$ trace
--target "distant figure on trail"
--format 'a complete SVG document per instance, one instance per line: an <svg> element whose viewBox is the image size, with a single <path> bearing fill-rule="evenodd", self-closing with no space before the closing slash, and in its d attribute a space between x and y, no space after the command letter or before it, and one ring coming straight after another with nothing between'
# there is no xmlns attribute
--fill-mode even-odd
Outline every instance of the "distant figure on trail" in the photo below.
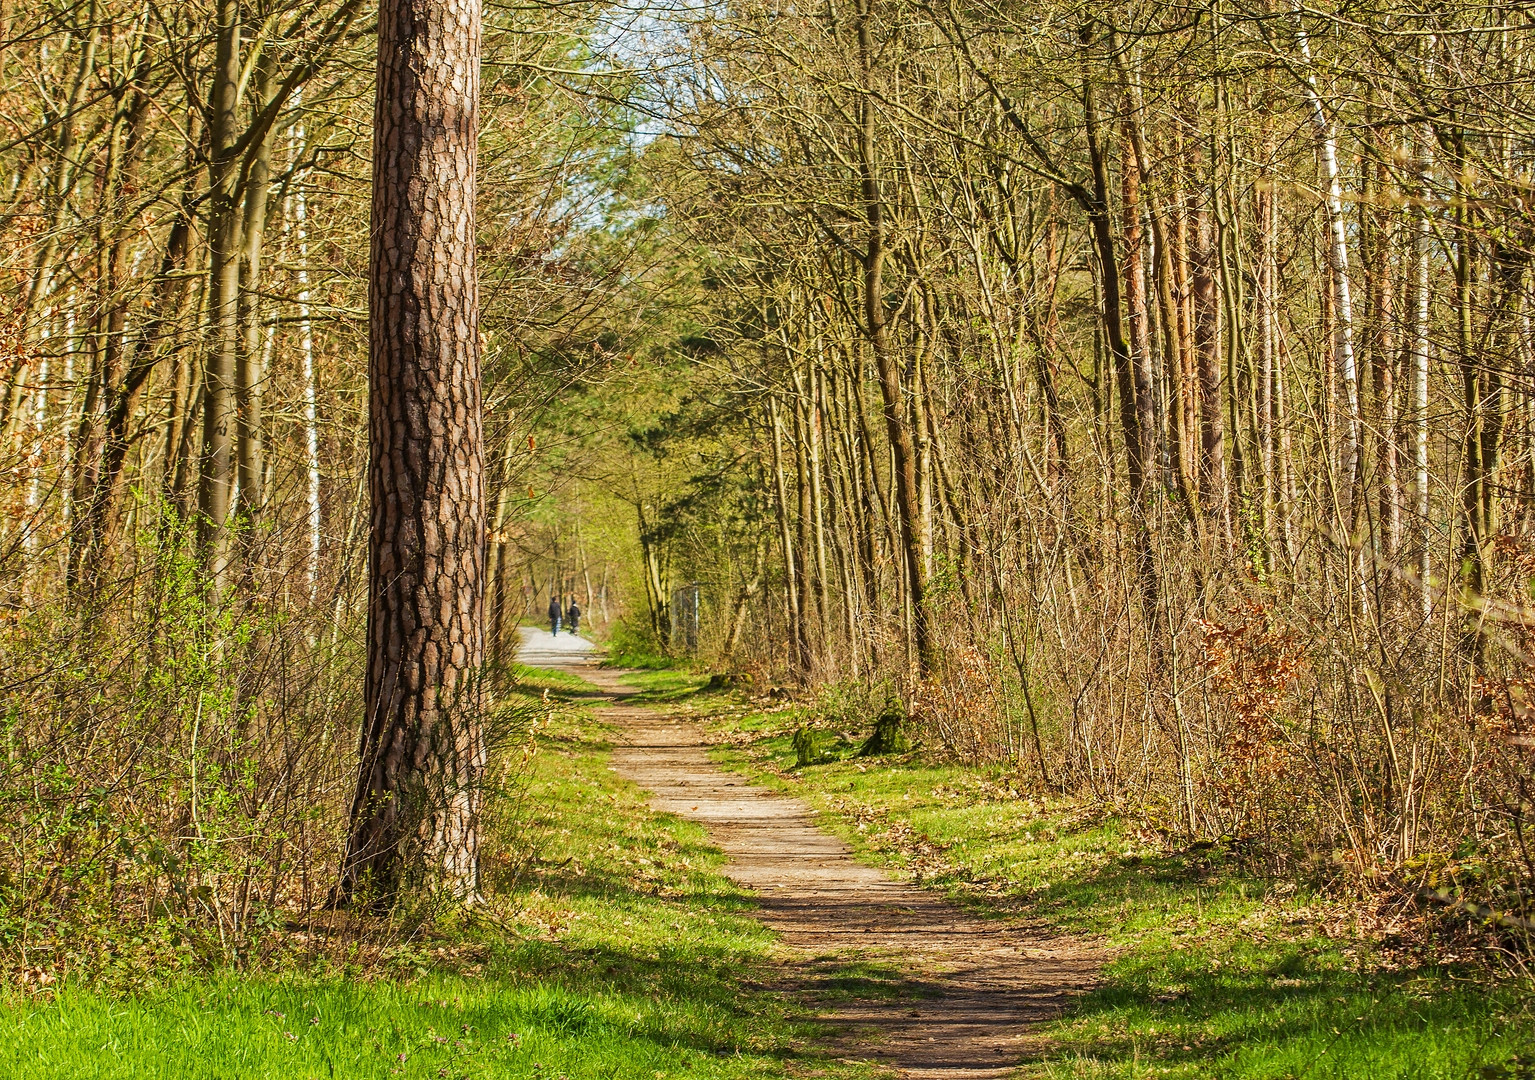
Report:
<svg viewBox="0 0 1535 1080"><path fill-rule="evenodd" d="M581 614L581 610L574 598L569 603L566 609L566 614L569 624L569 632L572 634L579 634L579 623Z"/></svg>
<svg viewBox="0 0 1535 1080"><path fill-rule="evenodd" d="M551 626L551 634L556 637L560 630L562 618L562 609L557 596L551 594L548 610L548 615Z"/></svg>

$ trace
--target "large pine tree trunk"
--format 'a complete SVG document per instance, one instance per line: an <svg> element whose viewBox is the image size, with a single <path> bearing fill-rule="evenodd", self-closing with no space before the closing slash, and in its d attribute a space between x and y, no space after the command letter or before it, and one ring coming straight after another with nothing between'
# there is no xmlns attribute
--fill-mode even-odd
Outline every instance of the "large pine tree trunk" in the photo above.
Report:
<svg viewBox="0 0 1535 1080"><path fill-rule="evenodd" d="M342 889L386 900L403 886L419 884L472 898L476 891L480 785L485 755L476 688L483 655L484 492L474 208L481 10L479 0L383 0L380 11L370 268L370 475L371 515L368 653L360 768Z"/></svg>

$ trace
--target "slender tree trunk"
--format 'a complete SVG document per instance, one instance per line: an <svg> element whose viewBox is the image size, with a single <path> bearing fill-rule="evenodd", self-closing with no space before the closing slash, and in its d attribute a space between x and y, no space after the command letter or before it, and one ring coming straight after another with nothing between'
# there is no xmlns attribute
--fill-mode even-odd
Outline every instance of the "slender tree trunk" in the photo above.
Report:
<svg viewBox="0 0 1535 1080"><path fill-rule="evenodd" d="M161 472L161 497L176 513L178 518L185 519L188 508L184 505L184 496L189 477L185 455L191 450L190 429L193 406L198 392L194 368L196 351L179 341L172 350L172 372L169 380L171 392L167 410ZM196 271L204 249L200 247L188 253L181 292L183 307L189 307L193 326L202 326L201 296L207 294L205 289L198 290L200 274ZM196 158L201 151L202 115L201 109L191 109L188 116L186 166L190 178ZM186 200L192 199L192 184L189 178L186 188ZM185 208L189 218L193 208L189 203Z"/></svg>
<svg viewBox="0 0 1535 1080"><path fill-rule="evenodd" d="M1149 480L1157 475L1161 433L1156 422L1155 394L1149 305L1144 260L1140 196L1140 168L1128 121L1122 138L1124 158L1121 171L1123 233L1125 249L1125 292L1134 406L1137 420L1134 430L1125 424L1127 441L1132 435L1137 439L1139 468L1131 467L1136 572L1143 612L1150 624L1157 618L1160 592L1150 520Z"/></svg>
<svg viewBox="0 0 1535 1080"><path fill-rule="evenodd" d="M1302 60L1302 81L1317 139L1327 191L1326 202L1329 241L1327 247L1334 311L1334 345L1337 367L1343 382L1346 409L1343 459L1340 464L1340 480L1346 486L1344 525L1352 530L1359 505L1356 494L1361 462L1360 446L1361 438L1360 398L1353 340L1353 313L1348 268L1347 224L1337 155L1336 138L1311 72L1312 63L1308 38L1303 25L1297 25L1297 40Z"/></svg>
<svg viewBox="0 0 1535 1080"><path fill-rule="evenodd" d="M1124 158L1121 170L1123 235L1125 248L1124 285L1140 458L1144 474L1149 477L1155 473L1156 445L1159 441L1155 412L1151 333L1140 197L1140 167L1127 121L1122 141Z"/></svg>
<svg viewBox="0 0 1535 1080"><path fill-rule="evenodd" d="M844 403L843 444L849 489L849 518L857 523L853 562L861 588L857 610L863 615L855 624L863 629L854 638L865 651L872 665L878 666L880 652L879 636L872 632L872 618L879 612L878 591L877 530L882 519L876 509L874 490L877 485L867 472L867 431L859 387L860 373L854 345L848 347L848 383Z"/></svg>
<svg viewBox="0 0 1535 1080"><path fill-rule="evenodd" d="M1221 299L1218 292L1219 256L1215 217L1210 208L1212 182L1204 176L1197 132L1190 142L1190 192L1188 203L1190 246L1190 290L1193 312L1193 342L1197 371L1201 498L1205 512L1213 519L1218 533L1229 545L1233 539L1229 483L1226 464L1222 392L1222 370Z"/></svg>
<svg viewBox="0 0 1535 1080"><path fill-rule="evenodd" d="M267 224L271 178L271 128L254 149L245 183L243 211L241 217L241 266L240 305L244 332L236 363L237 469L240 514L247 519L258 516L264 500L263 486L265 467L262 397L264 384L262 305L261 296L263 244ZM264 49L257 61L257 109L265 105L273 93L272 50Z"/></svg>
<svg viewBox="0 0 1535 1080"><path fill-rule="evenodd" d="M239 217L236 119L241 69L239 0L219 0L217 10L217 43L212 106L209 216L211 345L205 362L202 401L203 436L198 495L200 553L211 601L216 605L221 601L230 565L229 523L235 483L236 378L239 349Z"/></svg>
<svg viewBox="0 0 1535 1080"><path fill-rule="evenodd" d="M1461 377L1462 407L1465 415L1462 445L1462 490L1461 597L1467 619L1463 645L1474 663L1479 663L1485 650L1481 615L1475 608L1486 591L1485 566L1489 537L1483 512L1483 488L1487 481L1484 447L1483 378L1476 353L1474 317L1477 301L1477 240L1472 231L1473 221L1472 196L1464 182L1465 155L1460 145L1465 133L1456 132L1454 277L1456 321L1456 358Z"/></svg>
<svg viewBox="0 0 1535 1080"><path fill-rule="evenodd" d="M809 389L807 408L809 435L809 457L808 466L815 561L815 585L822 645L830 657L835 651L831 645L831 618L828 609L828 568L825 514L823 445L824 435L821 396L822 375L818 366L812 363L808 377Z"/></svg>
<svg viewBox="0 0 1535 1080"><path fill-rule="evenodd" d="M475 211L481 7L478 0L384 0L380 8L370 262L370 493L372 503L367 664L359 775L343 872L343 893L392 898L403 885L419 883L467 899L475 898L485 746L480 722L478 685L484 647L485 512Z"/></svg>
<svg viewBox="0 0 1535 1080"><path fill-rule="evenodd" d="M869 523L863 537L866 574L867 610L871 617L878 617L883 610L880 602L884 567L893 569L895 591L900 591L900 570L894 554L899 550L898 526L881 475L878 448L864 396L866 368L856 346L850 346L850 408L856 428L855 452L865 520ZM877 664L888 636L882 633L871 636L870 652L872 661ZM885 558L887 550L892 558Z"/></svg>
<svg viewBox="0 0 1535 1080"><path fill-rule="evenodd" d="M505 441L497 484L498 493L495 514L488 540L492 552L487 592L490 614L488 654L497 661L503 660L506 646L506 612L509 601L507 565L510 546L506 536L512 509L512 485L513 441L509 436Z"/></svg>
<svg viewBox="0 0 1535 1080"><path fill-rule="evenodd" d="M917 455L899 360L889 329L890 314L886 306L884 273L887 254L886 209L877 163L875 93L867 85L859 100L858 163L867 234L866 248L862 255L864 320L880 383L888 438L891 448L898 521L917 675L927 675L934 661L921 552L920 499ZM870 22L872 18L868 0L859 0L857 33L864 80L872 79L874 57Z"/></svg>
<svg viewBox="0 0 1535 1080"><path fill-rule="evenodd" d="M1115 55L1129 108L1124 122L1133 153L1142 197L1147 199L1148 216L1156 258L1153 276L1157 297L1162 336L1162 362L1168 382L1167 422L1166 440L1171 452L1171 472L1196 536L1200 528L1199 500L1192 459L1187 448L1183 343L1180 332L1181 306L1178 300L1173 245L1161 202L1152 188L1149 158L1141 119L1145 109L1137 73L1132 73L1128 60L1115 41Z"/></svg>
<svg viewBox="0 0 1535 1080"><path fill-rule="evenodd" d="M293 229L298 251L296 304L303 385L303 424L304 436L307 521L309 546L307 573L311 594L316 589L322 550L321 474L319 461L318 406L309 272L308 207L304 173L300 172L293 179L292 212L284 214L283 227ZM289 132L290 146L295 154L302 152L305 136L303 125L295 125ZM302 104L297 91L293 98L296 110Z"/></svg>
<svg viewBox="0 0 1535 1080"><path fill-rule="evenodd" d="M108 224L121 221L127 192L134 188L143 140L143 125L149 104L145 95L136 91L122 108L110 139L97 237L101 252L98 331L95 336L96 370L76 444L75 502L79 510L72 523L67 578L72 590L96 585L116 519L118 487L128 448L128 429L142 388L160 355L155 344L172 299L166 295L170 273L185 261L188 223L183 216L172 228L147 336L136 350L128 339L127 324L129 301L125 291L132 231L120 228L115 237L108 234Z"/></svg>
<svg viewBox="0 0 1535 1080"><path fill-rule="evenodd" d="M788 498L787 481L783 458L783 436L779 405L776 397L770 397L768 407L771 432L775 499L785 571L786 609L789 621L788 638L789 667L796 678L804 678L807 672L808 655L801 583Z"/></svg>
<svg viewBox="0 0 1535 1080"><path fill-rule="evenodd" d="M810 464L810 442L807 397L802 377L796 372L793 377L795 388L790 439L794 460L794 471L797 511L794 516L797 548L795 562L798 573L798 593L804 625L805 660L807 675L825 653L824 581L820 578L820 567L814 563L813 515Z"/></svg>
<svg viewBox="0 0 1535 1080"><path fill-rule="evenodd" d="M1043 305L1045 313L1036 332L1034 368L1039 394L1043 438L1044 478L1050 494L1061 508L1054 520L1062 531L1067 527L1070 508L1069 480L1071 467L1066 416L1062 406L1055 379L1055 357L1059 339L1057 311L1054 304ZM1053 216L1046 227L1043 253L1047 266L1054 267L1060 265L1057 255L1064 245L1060 241L1058 226ZM1123 390L1117 378L1115 386Z"/></svg>
<svg viewBox="0 0 1535 1080"><path fill-rule="evenodd" d="M1092 188L1088 203L1089 222L1099 266L1102 295L1101 324L1113 367L1125 444L1127 465L1133 496L1139 500L1145 482L1146 470L1131 351L1124 332L1121 280L1109 202L1109 183L1107 157L1098 120L1095 90L1091 82L1083 79L1084 123L1092 175Z"/></svg>
<svg viewBox="0 0 1535 1080"><path fill-rule="evenodd" d="M1425 128L1420 147L1422 158L1419 171L1419 203L1415 213L1413 302L1410 341L1412 412L1411 426L1414 475L1415 529L1420 608L1425 619L1430 615L1432 602L1430 581L1432 565L1429 520L1428 390L1429 364L1429 325L1431 298L1430 277L1430 259L1433 240L1431 216L1427 201L1432 191L1432 134Z"/></svg>
<svg viewBox="0 0 1535 1080"><path fill-rule="evenodd" d="M1275 195L1270 168L1274 150L1271 120L1265 114L1260 142L1260 180L1255 191L1253 215L1257 232L1257 254L1254 272L1253 313L1252 320L1256 342L1256 431L1259 501L1264 539L1267 545L1275 512L1275 494L1278 488L1275 475L1276 306L1274 293L1277 271Z"/></svg>
<svg viewBox="0 0 1535 1080"><path fill-rule="evenodd" d="M1276 337L1275 364L1272 399L1276 437L1276 479L1279 485L1278 494L1280 532L1286 558L1293 564L1297 554L1296 515L1298 500L1292 437L1289 419L1289 390L1286 374L1290 367L1290 360L1282 339Z"/></svg>
<svg viewBox="0 0 1535 1080"><path fill-rule="evenodd" d="M1380 585L1382 610L1391 608L1396 591L1394 570L1400 547L1401 508L1398 457L1397 382L1398 348L1394 330L1396 284L1393 269L1392 215L1383 208L1385 188L1391 181L1387 168L1381 163L1376 170L1375 199L1366 198L1371 255L1365 259L1369 283L1369 320L1375 333L1370 347L1379 476L1379 559L1387 571Z"/></svg>
<svg viewBox="0 0 1535 1080"><path fill-rule="evenodd" d="M842 570L842 593L841 602L844 634L856 677L861 667L867 635L859 634L865 569L861 564L861 545L871 524L862 518L857 485L855 452L851 444L851 426L839 400L838 386L839 378L835 367L826 372L825 397L831 432L827 442L829 449L829 478L833 504L830 527ZM845 528L837 528L838 510Z"/></svg>

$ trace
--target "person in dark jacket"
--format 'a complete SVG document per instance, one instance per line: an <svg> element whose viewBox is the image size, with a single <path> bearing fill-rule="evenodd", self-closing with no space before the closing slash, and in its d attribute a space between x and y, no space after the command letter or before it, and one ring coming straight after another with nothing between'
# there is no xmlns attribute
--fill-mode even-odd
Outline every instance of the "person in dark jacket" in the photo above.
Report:
<svg viewBox="0 0 1535 1080"><path fill-rule="evenodd" d="M572 634L579 634L579 623L581 614L581 610L574 598L569 603L566 609L566 614L569 624L569 632Z"/></svg>
<svg viewBox="0 0 1535 1080"><path fill-rule="evenodd" d="M561 628L562 616L562 609L557 596L552 595L549 602L548 613L551 626L551 634L557 636Z"/></svg>

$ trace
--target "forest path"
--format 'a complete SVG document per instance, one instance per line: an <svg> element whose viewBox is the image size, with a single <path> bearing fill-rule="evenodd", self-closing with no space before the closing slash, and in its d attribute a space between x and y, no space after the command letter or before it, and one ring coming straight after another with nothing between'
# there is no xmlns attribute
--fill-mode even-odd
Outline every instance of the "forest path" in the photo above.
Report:
<svg viewBox="0 0 1535 1080"><path fill-rule="evenodd" d="M799 800L753 785L709 761L706 733L692 720L624 702L634 691L622 684L622 670L600 668L594 648L583 639L524 627L520 662L574 673L599 687L609 704L598 706L599 715L620 729L611 760L618 773L650 792L652 808L702 823L729 860L724 873L757 895L761 918L793 952L783 990L842 999L825 1018L838 1031L831 1048L840 1056L889 1065L913 1080L977 1080L1005 1077L1017 1067L1032 1025L1057 1015L1069 996L1091 985L1102 954L1015 924L977 921L932 892L907 884L856 860L850 847L815 824L813 812ZM897 979L868 977L881 969Z"/></svg>

